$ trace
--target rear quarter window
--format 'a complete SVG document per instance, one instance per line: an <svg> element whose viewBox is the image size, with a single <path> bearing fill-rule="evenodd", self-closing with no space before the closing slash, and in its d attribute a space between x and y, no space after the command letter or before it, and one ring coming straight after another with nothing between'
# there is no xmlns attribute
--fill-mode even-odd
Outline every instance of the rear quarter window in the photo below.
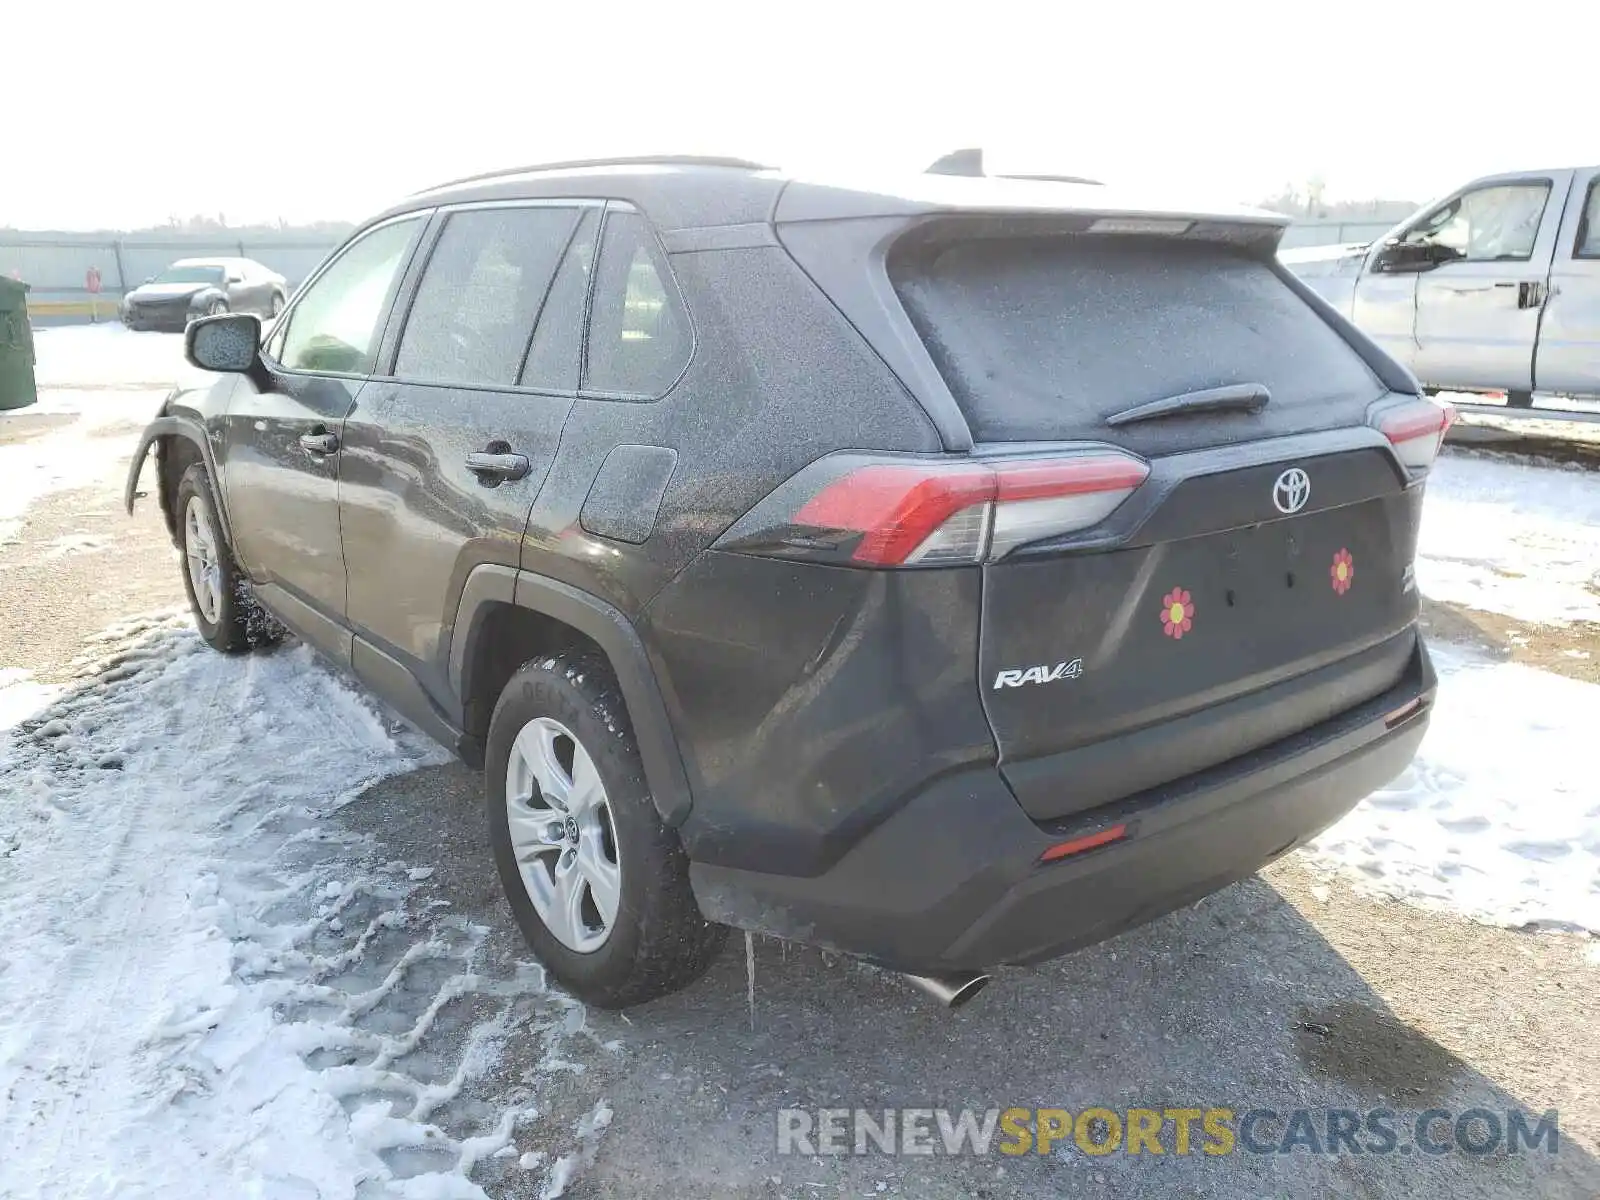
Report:
<svg viewBox="0 0 1600 1200"><path fill-rule="evenodd" d="M1135 405L1183 393L1231 384L1256 383L1268 387L1273 401L1261 418L1192 418L1130 431L1116 439L1156 450L1228 440L1230 427L1251 437L1353 421L1382 387L1357 354L1267 263L1226 245L1155 238L1062 235L1035 237L976 237L919 244L911 252L890 254L890 274L904 306L980 441L1106 437L1105 417Z"/></svg>
<svg viewBox="0 0 1600 1200"><path fill-rule="evenodd" d="M652 399L667 392L682 374L691 356L693 342L688 316L664 255L643 218L635 212L613 211L606 215L594 288L586 349L583 387L589 391Z"/></svg>

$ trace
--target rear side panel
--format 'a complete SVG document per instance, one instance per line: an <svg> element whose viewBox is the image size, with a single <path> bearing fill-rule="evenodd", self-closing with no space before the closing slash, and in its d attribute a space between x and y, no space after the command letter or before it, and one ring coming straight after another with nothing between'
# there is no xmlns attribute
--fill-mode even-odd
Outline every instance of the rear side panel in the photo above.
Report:
<svg viewBox="0 0 1600 1200"><path fill-rule="evenodd" d="M595 594L631 616L741 515L804 465L834 450L863 446L913 452L938 448L937 435L920 407L780 247L761 246L670 254L669 260L693 324L696 346L682 379L660 399L644 401L578 396L567 420L551 475L531 513L521 566ZM618 481L601 472L618 446L673 467L650 481L650 498L661 497L654 521L619 538L597 536L583 525L585 503L603 506Z"/></svg>
<svg viewBox="0 0 1600 1200"><path fill-rule="evenodd" d="M702 556L651 603L641 632L651 649L694 794L693 810L679 833L692 860L782 875L817 875L937 779L982 764L992 794L994 747L975 680L980 573L974 568L894 572L858 570L714 551Z"/></svg>

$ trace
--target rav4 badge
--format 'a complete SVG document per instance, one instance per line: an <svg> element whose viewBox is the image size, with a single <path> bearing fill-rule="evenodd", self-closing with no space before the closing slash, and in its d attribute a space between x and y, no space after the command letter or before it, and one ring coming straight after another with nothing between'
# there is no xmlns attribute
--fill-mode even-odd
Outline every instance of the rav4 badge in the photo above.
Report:
<svg viewBox="0 0 1600 1200"><path fill-rule="evenodd" d="M1078 658L1067 662L1060 662L1054 666L1042 665L1021 669L1002 670L997 675L993 686L995 690L1005 687L1018 687L1030 684L1043 684L1065 679L1076 679L1084 672L1083 659Z"/></svg>

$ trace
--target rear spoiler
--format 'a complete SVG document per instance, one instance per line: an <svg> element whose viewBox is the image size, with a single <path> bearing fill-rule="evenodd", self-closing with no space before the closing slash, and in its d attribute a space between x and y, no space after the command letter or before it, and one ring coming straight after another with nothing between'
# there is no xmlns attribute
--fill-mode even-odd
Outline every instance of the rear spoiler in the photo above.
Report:
<svg viewBox="0 0 1600 1200"><path fill-rule="evenodd" d="M1119 203L1111 188L988 178L927 176L901 190L856 189L796 181L786 185L774 208L776 237L801 268L865 338L927 412L947 452L966 453L975 447L971 428L895 292L886 263L893 250L925 238L942 238L957 224L979 226L979 234L1074 233L1111 237L1165 232L1165 236L1228 243L1260 259L1346 340L1388 390L1410 394L1420 390L1414 378L1275 258L1288 217L1254 210L1194 211Z"/></svg>
<svg viewBox="0 0 1600 1200"><path fill-rule="evenodd" d="M777 225L872 218L900 218L909 224L916 218L965 215L1025 218L1060 218L1062 233L1079 224L1082 232L1170 233L1192 236L1215 230L1221 240L1276 247L1291 219L1285 215L1240 207L1186 206L1086 182L943 174L926 174L887 181L865 181L858 186L794 179L785 185L774 207L773 220Z"/></svg>

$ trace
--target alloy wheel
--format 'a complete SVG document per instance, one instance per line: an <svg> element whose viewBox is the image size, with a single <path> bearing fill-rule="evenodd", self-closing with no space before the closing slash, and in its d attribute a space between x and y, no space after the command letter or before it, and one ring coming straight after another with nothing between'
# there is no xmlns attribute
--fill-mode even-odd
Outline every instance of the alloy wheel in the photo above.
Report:
<svg viewBox="0 0 1600 1200"><path fill-rule="evenodd" d="M617 919L621 889L621 867L614 824L605 786L590 755L571 731L553 719L542 717L528 721L514 740L507 764L506 801L508 828L522 883L541 921L561 944L580 953L593 953L605 944Z"/></svg>
<svg viewBox="0 0 1600 1200"><path fill-rule="evenodd" d="M205 504L199 496L191 496L186 506L184 547L188 571L195 602L205 620L213 626L219 623L222 605L221 571L216 540Z"/></svg>

